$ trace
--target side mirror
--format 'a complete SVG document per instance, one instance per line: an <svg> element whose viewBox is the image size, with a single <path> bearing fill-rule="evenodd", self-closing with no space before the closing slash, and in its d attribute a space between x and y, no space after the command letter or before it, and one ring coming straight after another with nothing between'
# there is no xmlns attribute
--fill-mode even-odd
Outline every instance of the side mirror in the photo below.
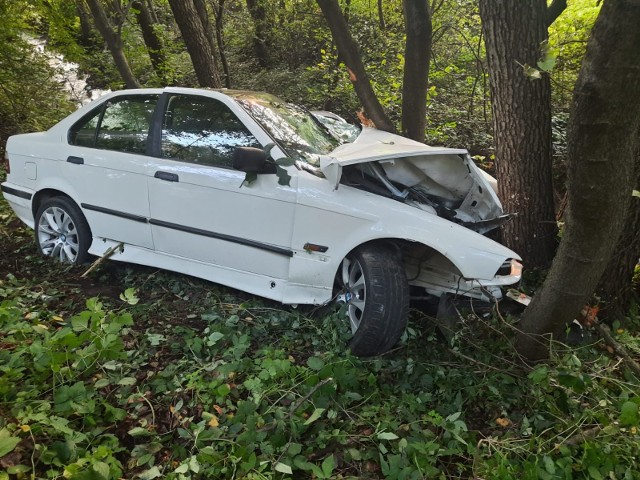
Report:
<svg viewBox="0 0 640 480"><path fill-rule="evenodd" d="M267 157L265 152L263 149L251 147L236 147L233 153L233 168L248 173L275 173L275 166L267 162Z"/></svg>

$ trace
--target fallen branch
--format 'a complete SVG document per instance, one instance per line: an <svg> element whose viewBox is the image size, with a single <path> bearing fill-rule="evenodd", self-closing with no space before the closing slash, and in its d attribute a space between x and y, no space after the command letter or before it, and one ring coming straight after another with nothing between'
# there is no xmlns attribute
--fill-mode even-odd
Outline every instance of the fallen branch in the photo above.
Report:
<svg viewBox="0 0 640 480"><path fill-rule="evenodd" d="M104 254L95 261L92 264L81 276L83 278L87 277L88 275L100 266L103 262L109 258L118 250L122 251L124 246L122 242L118 244L107 249Z"/></svg>
<svg viewBox="0 0 640 480"><path fill-rule="evenodd" d="M630 355L625 348L614 339L608 326L599 322L595 322L594 325L605 341L605 343L613 349L614 353L623 359L626 364L635 374L640 379L640 366Z"/></svg>

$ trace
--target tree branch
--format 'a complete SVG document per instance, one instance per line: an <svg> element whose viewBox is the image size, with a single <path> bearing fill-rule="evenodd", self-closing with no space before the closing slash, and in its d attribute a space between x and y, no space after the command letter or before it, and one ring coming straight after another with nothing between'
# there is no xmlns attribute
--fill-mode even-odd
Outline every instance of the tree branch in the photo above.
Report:
<svg viewBox="0 0 640 480"><path fill-rule="evenodd" d="M567 0L553 0L551 4L547 8L547 18L546 22L548 28L554 22L567 7Z"/></svg>

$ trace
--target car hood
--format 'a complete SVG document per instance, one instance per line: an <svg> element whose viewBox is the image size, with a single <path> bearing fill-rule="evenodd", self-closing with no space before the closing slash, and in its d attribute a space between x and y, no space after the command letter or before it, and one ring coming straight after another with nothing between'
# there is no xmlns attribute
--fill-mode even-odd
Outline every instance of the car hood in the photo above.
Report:
<svg viewBox="0 0 640 480"><path fill-rule="evenodd" d="M337 188L343 176L343 168L353 166L364 169L368 163L378 163L384 172L377 167L371 169L380 181L385 184L395 198L483 233L496 227L509 217L504 215L500 202L488 179L491 178L477 167L465 149L458 149L430 146L393 134L370 128L365 128L354 142L341 145L320 160L321 169L326 178Z"/></svg>
<svg viewBox="0 0 640 480"><path fill-rule="evenodd" d="M429 146L401 136L375 129L364 127L361 133L354 142L341 145L328 154L343 166L372 161L430 155L466 155L468 150Z"/></svg>

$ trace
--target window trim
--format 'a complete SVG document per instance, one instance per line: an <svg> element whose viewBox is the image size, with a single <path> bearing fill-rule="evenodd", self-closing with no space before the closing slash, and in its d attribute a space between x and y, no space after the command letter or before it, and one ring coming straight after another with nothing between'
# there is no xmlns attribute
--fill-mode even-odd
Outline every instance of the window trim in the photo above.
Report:
<svg viewBox="0 0 640 480"><path fill-rule="evenodd" d="M230 107L221 99L197 93L168 92L164 92L156 105L156 110L152 119L153 127L153 133L149 133L149 141L153 136L152 148L149 155L159 159L199 166L203 168L215 168L242 173L242 171L235 169L231 166L209 164L172 157L166 157L162 155L162 129L164 121L171 99L175 97L185 97L205 99L211 101L221 104L230 111L250 135L254 138L258 145L262 148L262 144L254 134ZM275 172L262 172L258 174L275 174Z"/></svg>
<svg viewBox="0 0 640 480"><path fill-rule="evenodd" d="M152 151L152 133L161 99L164 94L140 93L142 94L131 94L115 96L108 99L96 107L88 112L70 126L67 131L67 145L83 148L89 148L102 151L117 152L117 153L150 156L150 151ZM97 141L100 130L107 107L123 101L134 99L155 99L156 101L147 132L144 152L133 152L97 147ZM71 142L71 133L76 126L80 125L95 115L99 109L98 122L94 132L92 146L79 145Z"/></svg>

